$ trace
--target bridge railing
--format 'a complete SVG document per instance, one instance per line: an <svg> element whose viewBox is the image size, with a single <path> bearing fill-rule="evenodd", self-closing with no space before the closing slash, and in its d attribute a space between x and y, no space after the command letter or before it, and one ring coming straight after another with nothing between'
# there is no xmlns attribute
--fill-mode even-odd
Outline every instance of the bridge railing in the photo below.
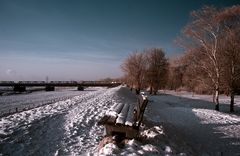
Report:
<svg viewBox="0 0 240 156"><path fill-rule="evenodd" d="M79 82L75 81L50 81L50 84L77 84Z"/></svg>

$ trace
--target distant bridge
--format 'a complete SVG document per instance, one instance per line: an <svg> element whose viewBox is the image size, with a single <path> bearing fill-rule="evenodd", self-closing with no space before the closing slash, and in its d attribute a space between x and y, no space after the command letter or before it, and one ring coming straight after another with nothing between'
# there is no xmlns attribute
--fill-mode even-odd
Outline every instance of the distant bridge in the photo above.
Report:
<svg viewBox="0 0 240 156"><path fill-rule="evenodd" d="M20 81L16 82L12 81L0 81L0 86L11 87L13 87L13 90L16 91L21 92L26 91L26 87L45 87L45 90L48 91L54 91L55 89L55 87L77 87L79 91L80 90L84 90L84 87L113 87L121 85L121 83L115 82L96 81L79 81L81 82L73 81L52 81L48 82L42 81Z"/></svg>

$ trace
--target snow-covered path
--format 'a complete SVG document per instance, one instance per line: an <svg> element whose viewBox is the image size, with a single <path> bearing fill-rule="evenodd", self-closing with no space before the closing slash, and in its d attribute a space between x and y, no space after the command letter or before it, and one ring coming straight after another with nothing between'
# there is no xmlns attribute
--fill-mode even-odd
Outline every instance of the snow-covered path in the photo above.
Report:
<svg viewBox="0 0 240 156"><path fill-rule="evenodd" d="M47 105L0 118L0 154L7 155L79 155L89 153L95 153L97 150L97 145L103 133L103 128L96 125L98 120L109 106L113 104L117 98L115 93L119 88L106 89L102 88L95 91L91 91L81 92L80 95L72 97L69 99L57 102Z"/></svg>
<svg viewBox="0 0 240 156"><path fill-rule="evenodd" d="M197 96L193 99L188 98L174 95L161 94L156 96L149 96L150 101L146 111L146 115L148 119L160 125L164 125L166 130L170 134L168 134L179 147L183 146L183 144L190 147L195 154L193 155L206 155L217 156L222 154L224 156L235 156L240 155L240 116L226 113L222 112L218 112L214 110L214 105L210 102L202 100L197 99L196 100ZM176 141L181 140L181 143ZM236 110L240 110L237 107ZM187 151L181 151L187 153Z"/></svg>

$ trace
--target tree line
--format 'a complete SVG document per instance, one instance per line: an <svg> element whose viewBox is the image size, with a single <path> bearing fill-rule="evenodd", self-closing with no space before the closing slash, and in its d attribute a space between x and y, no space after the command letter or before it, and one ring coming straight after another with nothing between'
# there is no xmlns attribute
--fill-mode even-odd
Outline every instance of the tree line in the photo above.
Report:
<svg viewBox="0 0 240 156"><path fill-rule="evenodd" d="M146 49L141 52L137 51L130 54L124 61L121 67L125 75L124 81L132 88L135 88L138 94L142 88L149 88L150 92L156 94L157 90L165 88L177 90L182 89L199 93L212 94L215 105L215 109L219 111L219 94L226 94L230 96L230 111L234 112L234 96L240 89L240 9L240 5L222 8L217 8L210 6L205 6L199 10L191 12L189 22L183 29L180 36L176 40L177 44L183 48L184 52L181 56L174 58L167 59L163 50L158 48L154 48Z"/></svg>
<svg viewBox="0 0 240 156"><path fill-rule="evenodd" d="M162 87L163 87L167 80L166 77L167 76L168 62L162 49L156 48L152 48L150 49L146 49L142 52L137 51L130 54L124 61L121 67L125 75L124 78L124 82L126 82L131 88L135 88L136 89L136 93L139 94L141 89L144 88L149 87L150 89L150 94L154 93L155 94L156 94L158 89Z"/></svg>

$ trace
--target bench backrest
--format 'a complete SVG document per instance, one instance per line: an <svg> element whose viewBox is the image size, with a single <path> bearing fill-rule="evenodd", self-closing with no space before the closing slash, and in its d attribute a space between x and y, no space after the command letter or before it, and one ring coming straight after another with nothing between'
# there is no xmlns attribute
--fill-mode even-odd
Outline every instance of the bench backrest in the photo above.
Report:
<svg viewBox="0 0 240 156"><path fill-rule="evenodd" d="M147 97L143 95L139 95L138 98L138 102L136 110L136 119L137 127L139 127L142 121L145 109L147 105L148 101Z"/></svg>

